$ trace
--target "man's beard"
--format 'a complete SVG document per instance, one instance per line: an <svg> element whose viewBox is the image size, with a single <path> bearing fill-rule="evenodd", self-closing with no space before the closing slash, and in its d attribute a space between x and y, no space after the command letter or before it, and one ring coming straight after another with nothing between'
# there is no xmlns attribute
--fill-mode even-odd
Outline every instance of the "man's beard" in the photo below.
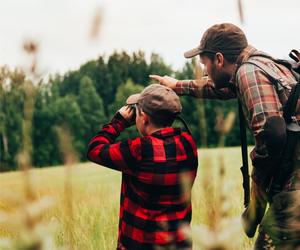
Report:
<svg viewBox="0 0 300 250"><path fill-rule="evenodd" d="M214 84L217 89L220 89L228 86L232 76L230 74L226 73L223 71L221 72L217 70L216 69L215 65L213 63L211 71L211 77Z"/></svg>

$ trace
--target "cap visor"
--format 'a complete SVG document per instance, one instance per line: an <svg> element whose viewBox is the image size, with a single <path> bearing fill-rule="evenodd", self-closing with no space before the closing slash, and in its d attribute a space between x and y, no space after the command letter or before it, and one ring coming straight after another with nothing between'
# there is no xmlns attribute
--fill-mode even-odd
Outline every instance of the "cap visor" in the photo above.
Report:
<svg viewBox="0 0 300 250"><path fill-rule="evenodd" d="M201 52L198 47L196 48L195 48L184 53L184 57L187 58L191 58L196 56L199 55L200 51Z"/></svg>
<svg viewBox="0 0 300 250"><path fill-rule="evenodd" d="M138 101L141 95L142 94L134 94L130 96L129 96L126 101L127 106L128 105L137 104Z"/></svg>

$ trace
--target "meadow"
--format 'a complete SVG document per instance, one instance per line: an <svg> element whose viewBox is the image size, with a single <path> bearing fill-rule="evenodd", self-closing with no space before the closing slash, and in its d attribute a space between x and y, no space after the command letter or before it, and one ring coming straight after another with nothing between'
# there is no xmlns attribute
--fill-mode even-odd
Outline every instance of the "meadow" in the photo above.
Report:
<svg viewBox="0 0 300 250"><path fill-rule="evenodd" d="M47 196L53 198L54 205L42 214L41 223L54 225L53 236L57 248L69 245L73 249L94 250L92 249L107 250L115 249L117 235L121 173L90 163L73 164L69 169L69 173L66 171L67 167L60 166L48 168L30 170L31 181L37 200ZM241 230L240 221L240 215L243 210L243 200L242 177L239 169L241 165L241 155L239 146L230 148L206 149L199 149L199 165L197 177L193 187L192 197L193 213L192 221L194 249L251 249L253 241L246 238ZM4 222L3 213L13 214L25 208L20 205L24 192L24 175L21 171L0 174L0 238L13 239L17 240L21 236L22 232L18 223L10 223L17 225L8 227ZM70 184L66 191L66 179ZM18 219L11 216L10 220ZM68 198L72 202L67 204ZM71 238L71 243L66 241ZM66 231L66 221L68 226Z"/></svg>

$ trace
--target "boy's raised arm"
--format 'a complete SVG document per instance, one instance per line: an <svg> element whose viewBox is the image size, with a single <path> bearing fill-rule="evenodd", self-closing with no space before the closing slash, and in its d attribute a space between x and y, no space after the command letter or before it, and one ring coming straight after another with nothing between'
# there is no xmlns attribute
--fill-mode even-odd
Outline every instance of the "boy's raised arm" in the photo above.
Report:
<svg viewBox="0 0 300 250"><path fill-rule="evenodd" d="M140 139L138 138L134 140L129 139L115 143L116 139L125 128L130 126L129 122L118 112L113 118L111 122L103 126L102 130L98 132L98 134L91 139L88 146L87 158L91 161L109 168L117 170L129 174L134 174L137 162L138 162L138 154L140 146Z"/></svg>

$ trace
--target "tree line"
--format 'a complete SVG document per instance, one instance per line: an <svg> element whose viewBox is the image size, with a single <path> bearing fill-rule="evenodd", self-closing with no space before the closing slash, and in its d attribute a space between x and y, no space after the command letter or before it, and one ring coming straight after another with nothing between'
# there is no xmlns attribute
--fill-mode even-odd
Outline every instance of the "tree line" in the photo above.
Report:
<svg viewBox="0 0 300 250"><path fill-rule="evenodd" d="M62 127L72 135L72 144L80 161L85 161L87 142L102 126L109 121L114 114L124 103L129 94L139 92L146 86L150 84L149 74L171 75L179 79L193 79L195 72L194 61L187 62L181 70L174 71L171 66L166 64L158 54L152 54L150 60L146 60L144 52L140 51L129 54L124 51L114 53L107 57L103 55L95 60L88 61L77 70L70 71L63 75L51 76L47 81L43 80L37 83L31 83L34 88L34 104L31 133L32 145L32 164L37 167L63 164L63 160L58 139L57 128ZM6 67L0 67L0 162L1 160L0 171L17 169L17 157L23 145L22 137L23 127L26 89L24 83L29 81L21 70L11 70ZM218 145L218 134L215 129L216 117L219 112L226 114L230 111L237 112L236 99L224 102L206 100L202 102L190 97L182 97L183 113L182 115L187 122L200 147L204 146L213 147ZM236 119L234 125L225 142L225 146L235 146L240 144L239 135L238 120ZM120 139L138 135L134 127L125 131Z"/></svg>

